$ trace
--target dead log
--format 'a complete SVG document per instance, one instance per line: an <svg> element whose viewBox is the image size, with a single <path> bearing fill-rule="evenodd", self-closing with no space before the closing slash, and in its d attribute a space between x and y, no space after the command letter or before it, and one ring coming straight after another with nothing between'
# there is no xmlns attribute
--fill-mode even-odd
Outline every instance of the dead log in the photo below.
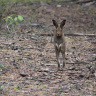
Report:
<svg viewBox="0 0 96 96"><path fill-rule="evenodd" d="M79 0L75 3L78 4L82 4L91 2L96 1L96 0Z"/></svg>
<svg viewBox="0 0 96 96"><path fill-rule="evenodd" d="M84 36L95 37L96 35L96 34L86 34L74 33L68 33L70 34L66 33L65 36ZM36 34L34 35L43 36L53 36L53 34L47 34L43 33L41 34Z"/></svg>
<svg viewBox="0 0 96 96"><path fill-rule="evenodd" d="M92 37L93 35L93 37L96 36L96 34L86 34L74 33L71 34L71 33L67 34L64 35L68 36L88 36Z"/></svg>

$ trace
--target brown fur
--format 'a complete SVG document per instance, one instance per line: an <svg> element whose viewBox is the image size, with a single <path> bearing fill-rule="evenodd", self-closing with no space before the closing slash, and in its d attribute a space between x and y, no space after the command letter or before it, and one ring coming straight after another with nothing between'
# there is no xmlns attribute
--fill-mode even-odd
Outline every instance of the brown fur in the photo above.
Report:
<svg viewBox="0 0 96 96"><path fill-rule="evenodd" d="M65 24L66 20L63 20L59 26L55 20L51 20L53 21L53 24L56 28L56 33L54 35L54 43L56 55L58 66L58 70L60 68L59 59L58 61L59 57L60 52L61 52L63 59L63 69L65 66L65 44L66 46L65 41L65 37L62 31L63 27Z"/></svg>

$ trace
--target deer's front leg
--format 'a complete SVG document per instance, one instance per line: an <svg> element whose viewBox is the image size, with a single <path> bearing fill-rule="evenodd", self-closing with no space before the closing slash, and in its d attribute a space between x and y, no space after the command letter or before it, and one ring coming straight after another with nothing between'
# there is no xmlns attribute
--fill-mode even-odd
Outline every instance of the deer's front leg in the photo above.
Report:
<svg viewBox="0 0 96 96"><path fill-rule="evenodd" d="M59 51L57 47L55 47L56 55L57 62L58 66L58 71L60 68L59 57Z"/></svg>
<svg viewBox="0 0 96 96"><path fill-rule="evenodd" d="M62 53L63 61L63 69L65 66L65 52Z"/></svg>

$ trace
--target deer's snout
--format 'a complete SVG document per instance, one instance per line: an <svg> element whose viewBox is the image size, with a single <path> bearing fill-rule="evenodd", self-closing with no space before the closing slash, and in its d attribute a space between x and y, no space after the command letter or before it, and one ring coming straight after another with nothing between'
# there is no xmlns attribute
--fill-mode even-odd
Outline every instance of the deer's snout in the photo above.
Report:
<svg viewBox="0 0 96 96"><path fill-rule="evenodd" d="M62 36L61 32L59 35L57 32L56 36L58 37Z"/></svg>
<svg viewBox="0 0 96 96"><path fill-rule="evenodd" d="M63 35L62 34L61 28L57 28L56 35L57 36L59 37Z"/></svg>
<svg viewBox="0 0 96 96"><path fill-rule="evenodd" d="M57 37L61 37L62 36L62 32L61 31L57 31L56 34Z"/></svg>

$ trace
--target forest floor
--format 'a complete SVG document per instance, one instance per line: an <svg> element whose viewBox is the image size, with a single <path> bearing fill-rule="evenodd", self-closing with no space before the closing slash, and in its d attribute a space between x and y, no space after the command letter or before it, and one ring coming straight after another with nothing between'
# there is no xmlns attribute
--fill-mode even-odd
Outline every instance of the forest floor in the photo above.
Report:
<svg viewBox="0 0 96 96"><path fill-rule="evenodd" d="M66 65L63 71L57 71L57 65L53 43L53 37L49 36L41 36L37 34L44 34L42 33L50 34L55 32L55 28L52 24L52 19L56 19L59 23L64 19L68 20L67 21L64 27L64 33L76 33L91 34L95 34L96 28L96 7L93 5L89 6L81 5L76 4L72 2L56 2L50 1L52 2L47 2L42 4L39 2L25 2L19 3L13 7L10 11L15 13L23 16L25 21L24 22L20 24L19 32L12 35L7 32L6 25L2 25L0 32L0 86L1 86L0 90L0 94L3 96L96 96L96 41L96 37L82 36L66 36ZM62 57L60 54L61 66L62 68Z"/></svg>

